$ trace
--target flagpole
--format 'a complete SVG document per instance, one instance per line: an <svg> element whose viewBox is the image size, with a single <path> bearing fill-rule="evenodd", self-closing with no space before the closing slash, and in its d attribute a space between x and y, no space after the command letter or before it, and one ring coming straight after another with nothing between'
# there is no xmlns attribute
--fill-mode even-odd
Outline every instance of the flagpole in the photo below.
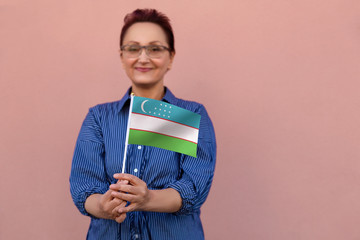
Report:
<svg viewBox="0 0 360 240"><path fill-rule="evenodd" d="M126 172L125 171L125 167L127 154L128 142L129 134L130 122L131 114L133 103L134 93L131 93L130 103L128 119L127 125L127 129L125 143L124 153L122 169L122 173Z"/></svg>

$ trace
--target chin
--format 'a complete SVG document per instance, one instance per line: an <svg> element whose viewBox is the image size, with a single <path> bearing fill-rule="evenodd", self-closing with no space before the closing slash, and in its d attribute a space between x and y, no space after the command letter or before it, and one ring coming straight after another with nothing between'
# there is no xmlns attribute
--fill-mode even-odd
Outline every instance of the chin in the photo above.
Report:
<svg viewBox="0 0 360 240"><path fill-rule="evenodd" d="M158 80L150 78L135 78L135 79L133 78L132 80L133 84L138 85L155 85L160 83L161 81L162 80Z"/></svg>
<svg viewBox="0 0 360 240"><path fill-rule="evenodd" d="M145 88L150 88L160 83L157 81L132 81L133 84L138 87Z"/></svg>

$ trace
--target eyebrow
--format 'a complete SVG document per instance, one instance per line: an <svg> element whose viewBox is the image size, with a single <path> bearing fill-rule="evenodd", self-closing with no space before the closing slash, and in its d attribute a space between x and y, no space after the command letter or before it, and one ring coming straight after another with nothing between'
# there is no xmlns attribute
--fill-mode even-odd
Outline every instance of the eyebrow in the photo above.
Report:
<svg viewBox="0 0 360 240"><path fill-rule="evenodd" d="M159 41L152 41L148 43L151 44L157 44L155 43L163 44ZM135 41L130 41L126 44L133 43L140 45L139 42Z"/></svg>

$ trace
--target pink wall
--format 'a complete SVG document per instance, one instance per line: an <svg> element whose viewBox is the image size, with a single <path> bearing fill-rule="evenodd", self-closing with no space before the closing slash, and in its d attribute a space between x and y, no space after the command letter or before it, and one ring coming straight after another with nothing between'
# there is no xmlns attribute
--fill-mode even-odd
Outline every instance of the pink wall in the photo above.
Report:
<svg viewBox="0 0 360 240"><path fill-rule="evenodd" d="M172 20L176 36L177 55L173 70L167 76L166 83L177 96L202 102L206 105L215 125L218 143L218 161L214 183L209 197L203 208L202 216L207 239L280 240L360 240L360 126L360 2L356 0L225 0L204 1L196 0L171 1L167 0L102 1L68 0L57 1L41 0L0 0L0 110L0 165L0 239L85 239L89 219L79 214L70 197L68 179L74 146L80 126L88 108L98 103L115 100L122 96L129 83L122 70L117 52L119 32L124 14L138 7L154 7L168 14Z"/></svg>

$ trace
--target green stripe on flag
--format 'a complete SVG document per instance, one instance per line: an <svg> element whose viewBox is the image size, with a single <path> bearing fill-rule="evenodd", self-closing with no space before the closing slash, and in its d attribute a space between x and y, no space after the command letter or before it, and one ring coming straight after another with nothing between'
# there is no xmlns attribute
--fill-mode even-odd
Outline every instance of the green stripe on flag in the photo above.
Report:
<svg viewBox="0 0 360 240"><path fill-rule="evenodd" d="M134 144L151 146L165 149L177 152L196 157L197 144L184 140L176 138L155 133L130 129L128 143L130 144Z"/></svg>

